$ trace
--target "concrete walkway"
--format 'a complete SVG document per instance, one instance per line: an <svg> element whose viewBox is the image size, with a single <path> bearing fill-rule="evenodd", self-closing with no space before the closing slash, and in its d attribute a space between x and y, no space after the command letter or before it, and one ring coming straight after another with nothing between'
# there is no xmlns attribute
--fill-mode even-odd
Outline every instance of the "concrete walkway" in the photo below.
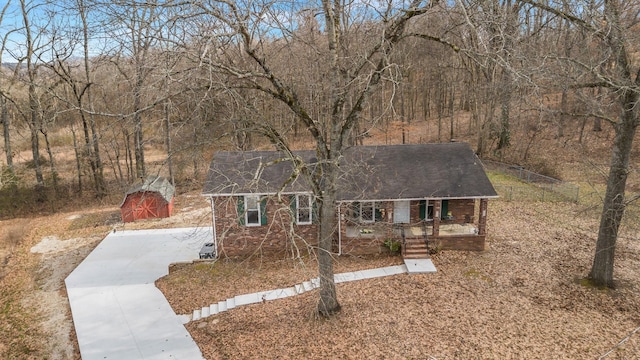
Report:
<svg viewBox="0 0 640 360"><path fill-rule="evenodd" d="M186 323L208 317L237 307L295 296L315 289L319 287L319 278L315 278L290 287L240 295L194 310L192 314L179 315L183 322ZM335 274L334 280L336 284L353 281L376 278L405 273L435 273L437 270L430 259L404 259L405 264L357 271L352 272Z"/></svg>
<svg viewBox="0 0 640 360"><path fill-rule="evenodd" d="M177 316L163 295L155 286L155 280L167 274L169 264L197 259L201 245L212 238L211 228L184 228L178 229L123 231L109 234L65 280L69 300L81 355L83 360L112 359L122 360L145 359L203 359L201 352L183 325L184 323L226 311L235 307L293 296L318 288L319 279L313 279L291 287L235 296L204 308L194 310L192 314ZM334 275L336 283L360 280L411 272L436 272L430 259L421 259L421 261L375 269L371 269Z"/></svg>
<svg viewBox="0 0 640 360"><path fill-rule="evenodd" d="M154 285L155 280L167 274L170 263L196 259L202 243L211 238L211 228L185 228L175 229L124 231L109 234L79 266L69 275L65 281L82 360L105 359L203 359L201 352L163 295Z"/></svg>

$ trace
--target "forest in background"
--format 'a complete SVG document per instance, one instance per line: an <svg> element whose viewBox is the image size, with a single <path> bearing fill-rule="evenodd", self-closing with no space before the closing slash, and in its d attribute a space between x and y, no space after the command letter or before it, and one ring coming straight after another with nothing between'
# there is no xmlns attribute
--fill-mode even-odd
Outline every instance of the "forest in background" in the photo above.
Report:
<svg viewBox="0 0 640 360"><path fill-rule="evenodd" d="M39 1L9 0L2 10L0 21L1 46L0 98L3 145L0 152L0 218L20 216L32 211L55 211L64 202L78 205L90 199L117 203L125 189L146 175L165 175L177 184L178 192L198 188L214 151L273 148L259 124L267 123L296 148L314 148L305 124L291 109L259 90L267 80L257 79L252 87L228 74L238 66L255 67L240 43L223 37L230 25L214 22L198 3L166 1ZM540 1L535 7L527 1L458 1L435 2L424 16L415 17L381 72L381 85L375 89L349 135L348 144L468 141L481 157L521 165L546 175L561 177L561 160L594 162L595 166L606 166L619 112L619 87L605 84L616 80L617 58L596 33L589 33L572 18L544 10L543 6L554 7L590 25L604 21L602 1ZM255 15L268 20L254 26L252 40L265 62L317 122L328 124L332 111L330 87L332 80L324 70L326 39L316 3L241 3ZM378 3L349 4L341 34L345 59L356 64L385 29ZM635 1L618 3L625 45L636 63L639 43L637 27L639 4ZM356 103L358 93L346 95L346 103ZM367 80L353 77L353 83Z"/></svg>
<svg viewBox="0 0 640 360"><path fill-rule="evenodd" d="M546 259L549 252L560 255L549 260L563 278L568 273L580 278L580 285L613 288L613 260L619 228L624 237L617 257L623 286L637 278L625 260L635 259L636 228L620 227L623 215L631 222L629 204L637 204L639 188L636 135L640 89L638 0L483 0L354 2L334 1L303 2L200 0L173 1L9 0L0 8L0 119L3 142L0 146L0 218L27 217L8 221L14 226L1 228L10 246L3 263L7 269L16 263L33 264L28 252L14 250L27 235L32 243L55 231L30 225L40 222L44 213L56 213L52 226L65 227L63 210L79 211L95 205L114 207L121 201L123 190L145 175L159 174L175 180L179 192L198 191L212 153L221 150L282 149L315 148L326 171L332 171L344 147L364 144L468 141L481 157L519 165L544 174L579 182L596 190L595 202L575 210L541 206L541 211L523 211L522 225L497 235L495 244L503 247L498 263L512 264L502 256L519 255L518 249L504 244L520 237L538 215L543 219L528 243L534 245L522 260ZM32 328L22 326L24 312L16 311L23 288L31 287L32 266L25 266L19 273L5 272L19 283L3 281L4 314L17 320L2 323L10 340ZM581 228L576 219L593 209L602 210L592 269L587 277L585 248L591 252L596 225ZM337 179L317 177L312 194L322 203L335 204L328 194ZM333 213L321 211L321 240L331 237ZM330 262L319 259L319 274L323 280L334 278L323 266ZM331 315L340 309L336 301L317 313ZM567 215L559 232L545 225ZM531 287L537 294L539 281L549 275L540 271ZM507 221L514 212L507 210L493 218ZM575 260L571 273L564 266L567 257ZM295 163L301 171L321 168ZM565 247L559 252L550 251L549 243ZM558 303L552 299L544 305L551 308ZM572 298L570 305L586 302ZM605 312L616 307L606 303ZM531 208L530 203L513 209Z"/></svg>

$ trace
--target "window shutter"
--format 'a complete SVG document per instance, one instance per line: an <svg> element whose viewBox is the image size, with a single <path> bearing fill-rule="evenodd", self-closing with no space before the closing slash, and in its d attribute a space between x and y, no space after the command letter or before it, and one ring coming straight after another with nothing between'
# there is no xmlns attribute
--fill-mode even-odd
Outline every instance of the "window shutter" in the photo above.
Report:
<svg viewBox="0 0 640 360"><path fill-rule="evenodd" d="M244 203L244 197L242 196L238 196L237 199L237 205L238 221L240 225L245 225Z"/></svg>
<svg viewBox="0 0 640 360"><path fill-rule="evenodd" d="M441 219L447 218L446 217L448 213L448 200L442 200L441 205Z"/></svg>
<svg viewBox="0 0 640 360"><path fill-rule="evenodd" d="M374 202L373 204L374 208L374 221L382 221L382 212L380 208L379 209L379 204Z"/></svg>
<svg viewBox="0 0 640 360"><path fill-rule="evenodd" d="M427 201L425 200L420 200L419 205L419 214L420 220L426 220L427 210Z"/></svg>
<svg viewBox="0 0 640 360"><path fill-rule="evenodd" d="M267 199L265 196L260 202L261 223L261 225L267 225L267 213L266 209L267 205Z"/></svg>

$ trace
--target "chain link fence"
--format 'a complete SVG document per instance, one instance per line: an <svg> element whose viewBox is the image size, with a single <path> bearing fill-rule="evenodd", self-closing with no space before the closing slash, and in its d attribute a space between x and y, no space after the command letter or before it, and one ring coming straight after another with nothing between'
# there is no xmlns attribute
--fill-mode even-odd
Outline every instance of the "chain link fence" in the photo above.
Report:
<svg viewBox="0 0 640 360"><path fill-rule="evenodd" d="M507 201L515 200L536 201L566 201L579 202L580 190L578 186L567 182L530 171L521 166L512 165L489 160L482 160L483 164L486 170L502 173L519 179L527 184L518 185L494 183L494 187L501 197Z"/></svg>

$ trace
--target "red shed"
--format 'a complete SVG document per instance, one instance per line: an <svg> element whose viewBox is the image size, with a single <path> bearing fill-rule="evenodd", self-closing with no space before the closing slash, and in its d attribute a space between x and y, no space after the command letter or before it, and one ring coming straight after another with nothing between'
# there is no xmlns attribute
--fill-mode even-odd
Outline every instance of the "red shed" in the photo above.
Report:
<svg viewBox="0 0 640 360"><path fill-rule="evenodd" d="M120 206L121 210L121 214L123 222L131 222L136 220L152 218L163 218L171 216L173 210L175 189L173 185L165 178L157 176L149 176L143 182L136 185L128 190Z"/></svg>

